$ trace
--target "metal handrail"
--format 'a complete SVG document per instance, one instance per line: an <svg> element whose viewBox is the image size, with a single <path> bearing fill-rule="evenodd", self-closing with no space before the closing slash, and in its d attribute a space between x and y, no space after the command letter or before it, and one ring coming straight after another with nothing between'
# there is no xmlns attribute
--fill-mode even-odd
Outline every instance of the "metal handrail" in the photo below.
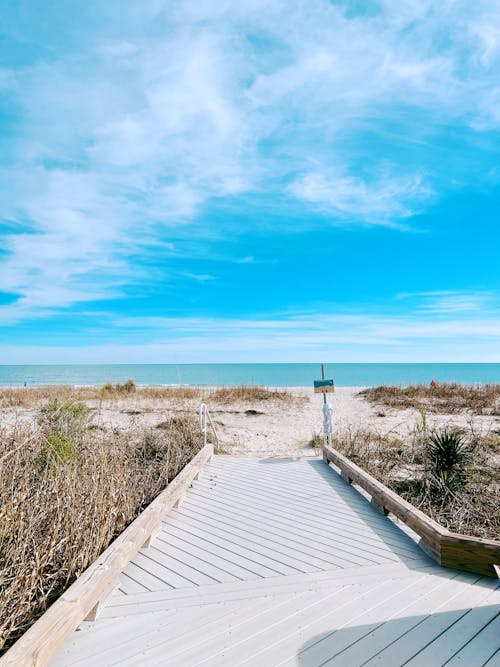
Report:
<svg viewBox="0 0 500 667"><path fill-rule="evenodd" d="M208 425L210 425L215 439L216 449L219 449L219 438L207 406L205 403L201 403L199 410L199 418L200 428L203 435L203 445L205 446L207 443Z"/></svg>

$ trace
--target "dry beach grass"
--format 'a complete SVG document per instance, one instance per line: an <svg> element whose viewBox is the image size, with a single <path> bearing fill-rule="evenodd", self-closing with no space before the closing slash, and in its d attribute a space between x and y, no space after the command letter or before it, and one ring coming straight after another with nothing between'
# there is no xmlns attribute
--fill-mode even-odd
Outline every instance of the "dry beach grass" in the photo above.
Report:
<svg viewBox="0 0 500 667"><path fill-rule="evenodd" d="M20 636L47 607L108 545L152 500L200 449L202 440L195 421L184 416L168 420L160 431L142 428L101 430L90 423L91 413L84 404L55 398L44 406L37 415L37 423L19 424L13 429L2 430L0 436L0 652Z"/></svg>
<svg viewBox="0 0 500 667"><path fill-rule="evenodd" d="M487 384L479 386L469 385L463 385L456 383L434 383L430 385L410 385L405 387L385 385L366 389L360 392L361 396L373 403L394 408L424 408L428 411L438 413L454 414L464 411L479 415L487 414L494 415L500 415L500 384Z"/></svg>
<svg viewBox="0 0 500 667"><path fill-rule="evenodd" d="M41 402L55 399L62 400L83 401L116 400L133 396L144 398L161 399L197 399L201 397L203 391L196 388L184 386L161 387L157 386L138 387L132 379L118 384L107 383L101 387L94 387L90 386L80 387L65 385L26 387L8 387L0 388L0 407L20 407L29 408L38 406Z"/></svg>
<svg viewBox="0 0 500 667"><path fill-rule="evenodd" d="M98 401L103 400L110 401L133 397L137 399L202 400L217 403L233 403L237 401L249 402L256 401L277 401L294 403L298 399L293 393L285 389L276 388L272 389L253 385L225 386L213 388L205 388L186 386L138 386L130 379L123 383L107 383L101 387L94 387L90 386L78 387L66 385L51 385L31 387L0 387L0 407L17 407L32 408L47 400Z"/></svg>

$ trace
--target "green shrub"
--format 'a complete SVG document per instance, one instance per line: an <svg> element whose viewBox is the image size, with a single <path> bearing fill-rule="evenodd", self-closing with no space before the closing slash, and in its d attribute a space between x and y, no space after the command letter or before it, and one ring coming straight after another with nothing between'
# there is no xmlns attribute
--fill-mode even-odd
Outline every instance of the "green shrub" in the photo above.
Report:
<svg viewBox="0 0 500 667"><path fill-rule="evenodd" d="M74 435L83 431L88 427L91 416L91 411L84 403L74 402L70 400L64 401L53 399L47 403L40 409L37 420L40 427L46 435L57 434Z"/></svg>
<svg viewBox="0 0 500 667"><path fill-rule="evenodd" d="M78 450L74 442L69 436L62 433L56 433L47 436L44 445L41 450L40 457L40 467L42 471L49 469L53 471L57 471L61 465L73 463L78 459Z"/></svg>
<svg viewBox="0 0 500 667"><path fill-rule="evenodd" d="M443 488L451 491L455 491L464 485L467 479L467 467L470 461L470 451L466 442L463 436L456 432L450 432L446 429L441 432L433 433L429 438L427 442L426 452L432 478L432 480L439 488Z"/></svg>

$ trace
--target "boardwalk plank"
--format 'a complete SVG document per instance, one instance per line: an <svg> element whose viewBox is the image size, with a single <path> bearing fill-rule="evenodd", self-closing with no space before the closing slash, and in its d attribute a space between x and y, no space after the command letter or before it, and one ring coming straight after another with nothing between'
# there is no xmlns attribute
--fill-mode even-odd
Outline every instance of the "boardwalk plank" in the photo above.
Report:
<svg viewBox="0 0 500 667"><path fill-rule="evenodd" d="M342 526L337 526L335 530L330 530L329 524L321 524L321 530L311 521L304 521L289 509L288 513L267 511L264 515L263 509L264 505L259 506L246 504L238 499L238 518L234 514L234 504L237 497L230 499L217 496L206 500L206 496L197 496L194 491L185 509L192 509L200 507L213 510L214 516L234 516L242 526L261 527L261 533L266 531L277 536L283 536L304 547L314 544L314 550L331 556L334 548L350 547L354 543L353 549L342 552L351 554L351 563L366 564L367 554L371 554L370 560L374 560L373 552L377 553L375 560L382 561L390 554L391 560L396 561L398 557L393 554L386 546L381 545L379 539L375 544L368 536L366 540L353 538L351 533L347 536Z"/></svg>
<svg viewBox="0 0 500 667"><path fill-rule="evenodd" d="M491 595L492 586L481 579L477 585L469 584L448 595L445 599L440 601L435 607L432 614L422 619L420 623L399 638L366 664L370 665L405 664L418 654L467 613L470 608L482 606L485 599Z"/></svg>
<svg viewBox="0 0 500 667"><path fill-rule="evenodd" d="M49 667L156 667L161 664L176 667L270 667L380 664L398 667L406 663L416 666L498 665L500 657L500 607L498 581L444 569L431 562L410 537L372 508L365 498L321 461L287 460L262 461L219 457L209 464L188 492L182 505L167 516L151 545L139 551L121 574L120 587L107 599L100 617L93 623L83 623Z"/></svg>
<svg viewBox="0 0 500 667"><path fill-rule="evenodd" d="M254 652L245 651L246 657L236 664L249 665L270 664L276 665L285 659L291 659L300 653L305 664L321 664L335 654L340 652L375 627L397 607L402 605L409 596L415 596L433 586L433 582L428 578L415 577L411 580L378 582L372 594L363 593L359 600L351 601L344 605L338 605L336 600L324 614L316 613L313 617L297 615L292 623L287 623L269 637L267 643L261 636L261 647ZM356 661L346 661L345 664L355 665ZM363 624L359 624L360 612L363 617ZM363 591L362 587L357 586L358 590Z"/></svg>
<svg viewBox="0 0 500 667"><path fill-rule="evenodd" d="M492 667L495 661L494 657L496 652L499 652L498 658L500 658L500 617L498 614L490 623L482 628L465 646L461 646L449 660L445 664L449 667L479 667L486 664Z"/></svg>
<svg viewBox="0 0 500 667"><path fill-rule="evenodd" d="M457 648L466 646L478 633L498 616L500 612L500 604L490 605L468 610L455 624L450 627L418 654L407 663L410 667L427 667L431 660L445 664L455 653ZM483 603L487 604L486 599ZM494 596L498 599L500 596Z"/></svg>
<svg viewBox="0 0 500 667"><path fill-rule="evenodd" d="M209 544L199 542L187 534L179 532L175 535L174 530L169 530L163 529L158 535L154 543L157 548L169 547L171 545L175 546L180 551L187 552L201 562L207 562L217 568L222 570L240 580L245 580L260 579L262 575L248 568L248 564L246 561L241 564L238 558L217 548L210 548Z"/></svg>
<svg viewBox="0 0 500 667"><path fill-rule="evenodd" d="M228 541L246 546L268 556L277 561L301 572L310 572L319 571L325 568L326 562L315 564L311 563L315 556L307 557L285 543L267 538L265 534L245 530L233 522L229 521L223 516L211 517L188 506L183 508L178 512L183 521L191 525L195 524L203 526L213 536L217 535L222 537L223 541Z"/></svg>
<svg viewBox="0 0 500 667"><path fill-rule="evenodd" d="M169 527L181 528L187 532L202 537L209 536L211 541L231 551L238 553L254 563L258 564L269 571L280 574L294 574L298 572L318 571L318 569L303 562L289 557L285 554L276 550L269 545L263 547L259 546L250 539L241 537L235 533L212 524L207 526L207 522L178 512L169 523Z"/></svg>
<svg viewBox="0 0 500 667"><path fill-rule="evenodd" d="M266 507L269 514L279 518L293 515L294 520L303 525L307 529L311 530L316 526L328 527L334 533L348 528L350 534L355 540L359 534L364 538L364 543L372 543L388 551L392 548L412 556L420 553L414 542L408 537L402 538L400 532L394 524L379 514L373 512L373 508L365 501L367 508L359 516L351 510L350 514L343 516L338 514L338 497L334 496L330 498L330 505L321 517L321 503L316 503L316 508L306 508L303 503L298 502L295 504L276 497L273 492L267 495L250 487L246 489L240 484L224 483L224 488L211 489L211 495L222 500L226 499L233 502L236 497L238 504L245 504L246 500L249 507L259 508ZM195 491L200 489L203 497L210 490L203 487L203 481L194 486Z"/></svg>
<svg viewBox="0 0 500 667"><path fill-rule="evenodd" d="M366 526L365 533L353 523L353 525L331 521L321 522L313 513L306 513L299 509L285 506L281 508L272 507L264 500L250 499L234 491L229 494L214 494L213 502L226 508L234 507L236 502L241 513L243 522L248 515L259 518L266 523L274 522L285 530L291 531L298 536L302 536L306 542L308 536L321 542L327 546L338 545L349 546L353 545L353 555L359 552L362 563L367 557L362 554L372 553L372 559L389 559L395 561L404 557L413 558L422 558L421 553L413 542L404 543L401 539L410 540L407 536L396 536L400 543L389 543L381 539L370 525ZM389 520L384 520L391 525L391 529L400 532ZM201 500L206 496L200 495ZM378 555L373 555L374 550Z"/></svg>

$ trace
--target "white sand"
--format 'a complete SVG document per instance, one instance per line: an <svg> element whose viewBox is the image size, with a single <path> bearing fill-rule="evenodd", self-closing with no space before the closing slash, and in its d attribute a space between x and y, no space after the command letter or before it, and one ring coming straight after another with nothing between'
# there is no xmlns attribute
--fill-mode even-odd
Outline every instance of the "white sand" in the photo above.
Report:
<svg viewBox="0 0 500 667"><path fill-rule="evenodd" d="M314 434L322 432L322 395L313 393L312 387L288 389L297 399L293 404L280 401L237 402L226 405L209 403L209 408L217 430L221 446L227 453L260 457L271 456L316 456L320 453L308 444ZM347 429L367 429L374 430L381 434L404 437L422 421L418 410L399 410L373 405L357 395L361 388L341 387L328 396L334 410L334 431L338 432ZM127 429L131 427L155 426L169 417L182 413L197 414L199 401L183 400L149 399L136 394L126 398L107 401L88 401L94 411L94 422L107 429ZM35 410L5 408L0 411L0 424L8 428L18 421L29 421L34 418ZM470 426L471 417L465 412L458 415L427 415L429 427L449 425ZM484 431L500 428L500 417L473 417L471 421L477 430ZM261 414L248 414L248 410L254 410Z"/></svg>
<svg viewBox="0 0 500 667"><path fill-rule="evenodd" d="M318 456L318 452L308 444L314 433L322 434L322 394L314 394L312 388L289 389L294 395L308 399L290 407L279 403L270 404L264 403L253 406L265 414L250 417L245 412L250 405L235 404L228 408L212 407L212 414L224 448L233 454L256 456ZM362 388L340 387L327 397L334 410L333 417L334 435L346 429L369 429L385 435L405 437L420 424L422 418L418 410L399 410L373 405L357 395ZM469 426L471 417L464 413L456 415L426 415L429 428L448 425ZM493 417L473 417L475 429L486 431L500 427L500 419Z"/></svg>

